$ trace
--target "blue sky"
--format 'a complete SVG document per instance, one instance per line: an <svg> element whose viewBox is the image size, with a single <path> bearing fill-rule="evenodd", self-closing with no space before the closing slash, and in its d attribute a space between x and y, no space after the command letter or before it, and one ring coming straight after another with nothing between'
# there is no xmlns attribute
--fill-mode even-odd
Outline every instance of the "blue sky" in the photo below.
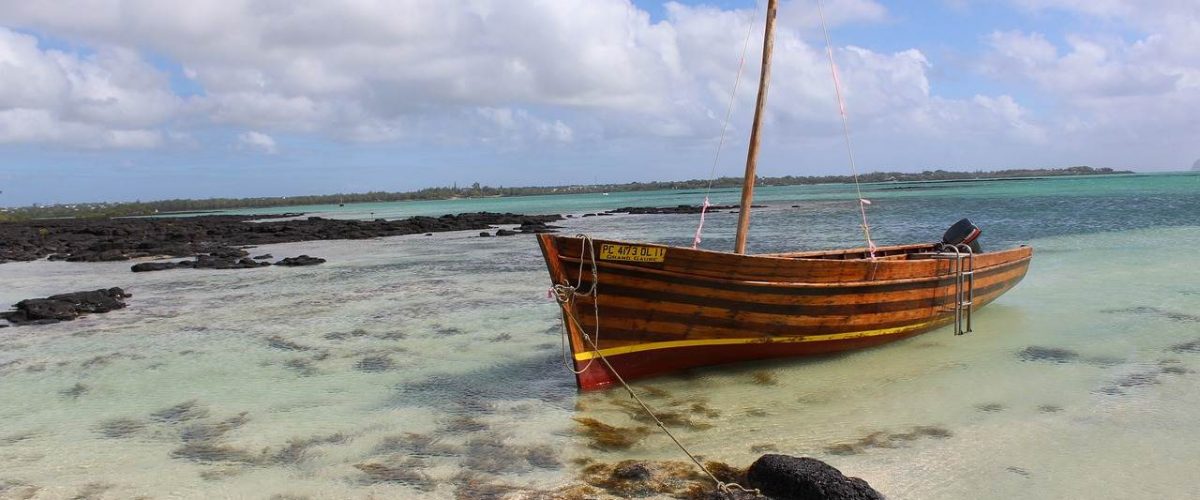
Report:
<svg viewBox="0 0 1200 500"><path fill-rule="evenodd" d="M279 3L271 12L232 0L175 6L142 0L44 2L0 2L0 206L114 200L262 196L410 189L449 184L535 185L699 178L708 176L746 29L756 30L717 175L739 175L757 70L762 4L749 1L558 0L513 9L508 1L409 0L358 6L312 2ZM1087 165L1154 171L1187 169L1200 155L1195 139L1200 101L1200 6L1166 0L1090 2L1071 0L957 0L918 2L827 0L825 4L860 170L982 169ZM781 6L762 175L842 174L848 171L824 48L812 0L784 0Z"/></svg>

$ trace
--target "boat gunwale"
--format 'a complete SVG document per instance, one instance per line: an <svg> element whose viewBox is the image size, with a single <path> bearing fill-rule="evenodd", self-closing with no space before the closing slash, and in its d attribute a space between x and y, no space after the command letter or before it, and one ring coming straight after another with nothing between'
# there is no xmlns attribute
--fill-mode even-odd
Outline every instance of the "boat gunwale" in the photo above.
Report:
<svg viewBox="0 0 1200 500"><path fill-rule="evenodd" d="M857 253L867 253L869 248L863 247L841 250L825 250L756 254L739 254L731 252L698 248L692 248L644 241L600 239L592 238L593 243L598 244L608 243L646 246L689 251L705 254L742 258L779 260L784 261L809 261L840 262L861 261L872 262L882 260L869 258L853 259L839 259L835 260L820 258L805 258L811 255L841 255ZM923 248L933 248L937 243L918 243L914 244L905 244L876 247L875 252L886 252L900 250L913 250ZM555 240L582 240L582 235L568 236L544 233L539 236ZM1014 249L1001 250L976 254L978 256L987 255L1009 251ZM1015 248L1027 248L1026 244Z"/></svg>
<svg viewBox="0 0 1200 500"><path fill-rule="evenodd" d="M716 283L733 284L786 288L841 288L908 284L948 279L949 274L940 274L915 278L881 279L862 281L821 282L748 280L724 278L647 267L622 264L596 259L598 269L607 267L617 269L682 278L708 281ZM998 267L1014 266L1032 260L1032 254L1014 259L1007 259L989 266L977 267L974 271L978 272ZM573 264L577 264L585 260L578 257L571 257L557 252L558 259ZM1001 251L991 252L989 256L1004 253L1015 253L1032 247L1023 246ZM847 262L840 260L816 259L801 259L806 261L819 262ZM886 261L892 263L897 261Z"/></svg>

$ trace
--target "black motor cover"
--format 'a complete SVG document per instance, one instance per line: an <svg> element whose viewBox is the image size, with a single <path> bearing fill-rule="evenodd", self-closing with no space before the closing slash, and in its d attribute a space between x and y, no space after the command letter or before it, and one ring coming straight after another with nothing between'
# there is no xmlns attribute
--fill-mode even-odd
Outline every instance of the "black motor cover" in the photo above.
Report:
<svg viewBox="0 0 1200 500"><path fill-rule="evenodd" d="M944 234L941 242L949 245L968 244L974 253L981 253L982 249L978 239L982 230L972 223L967 218L963 218L951 226Z"/></svg>

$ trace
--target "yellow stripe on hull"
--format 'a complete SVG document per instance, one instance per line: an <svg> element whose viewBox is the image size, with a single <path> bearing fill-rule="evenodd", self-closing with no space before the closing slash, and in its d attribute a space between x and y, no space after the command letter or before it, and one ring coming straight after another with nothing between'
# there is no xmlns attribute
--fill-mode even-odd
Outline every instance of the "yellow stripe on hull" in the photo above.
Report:
<svg viewBox="0 0 1200 500"><path fill-rule="evenodd" d="M765 344L774 343L799 343L848 340L869 337L901 334L938 326L952 321L952 316L941 319L897 327L832 334L782 337L752 337L717 339L705 339L653 342L602 349L598 352L606 357L651 350L688 347L761 343ZM599 357L597 351L593 350L575 354L574 358L579 361L584 361Z"/></svg>

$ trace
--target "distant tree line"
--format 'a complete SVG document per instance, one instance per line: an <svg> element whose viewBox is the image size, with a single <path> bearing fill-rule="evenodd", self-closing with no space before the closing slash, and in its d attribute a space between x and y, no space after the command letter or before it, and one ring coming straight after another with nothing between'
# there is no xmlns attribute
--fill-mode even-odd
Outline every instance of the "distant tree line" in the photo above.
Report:
<svg viewBox="0 0 1200 500"><path fill-rule="evenodd" d="M710 185L706 178L681 181L634 182L621 184L603 184L560 186L494 187L475 183L468 187L432 187L410 192L392 192L376 191L364 193L246 198L177 199L142 202L58 204L54 205L0 209L0 221L73 217L78 218L139 216L178 212L216 211L234 209L284 207L291 206L492 197L507 197L552 194L705 189ZM938 170L915 173L891 172L876 172L859 175L859 181L866 183L932 181L1110 174L1127 174L1133 172L1083 166L1056 169L1015 169L992 171L961 172ZM799 176L761 177L756 181L758 186L779 186L846 183L853 182L853 176ZM743 177L720 177L712 181L713 188L732 188L742 186Z"/></svg>

